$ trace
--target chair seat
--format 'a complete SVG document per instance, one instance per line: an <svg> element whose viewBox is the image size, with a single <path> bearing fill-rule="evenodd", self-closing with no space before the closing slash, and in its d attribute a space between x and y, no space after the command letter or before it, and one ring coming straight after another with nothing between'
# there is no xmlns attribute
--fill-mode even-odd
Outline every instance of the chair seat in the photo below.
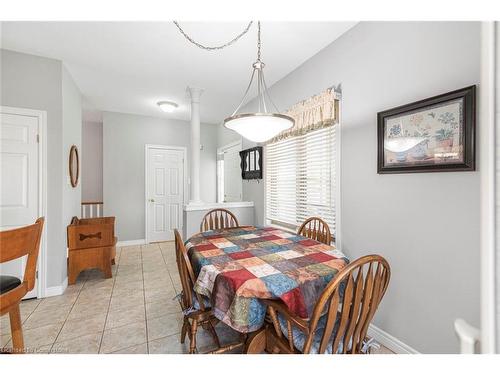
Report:
<svg viewBox="0 0 500 375"><path fill-rule="evenodd" d="M17 277L4 275L0 275L0 294L1 294L5 293L15 288L21 284L21 280Z"/></svg>

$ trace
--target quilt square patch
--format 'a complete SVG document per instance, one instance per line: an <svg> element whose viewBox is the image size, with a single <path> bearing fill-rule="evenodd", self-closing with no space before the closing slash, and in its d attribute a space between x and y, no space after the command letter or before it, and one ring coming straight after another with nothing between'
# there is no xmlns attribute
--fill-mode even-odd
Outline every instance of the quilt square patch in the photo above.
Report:
<svg viewBox="0 0 500 375"><path fill-rule="evenodd" d="M282 238L289 238L296 237L296 234L279 230L275 230L277 231L271 232L275 235Z"/></svg>
<svg viewBox="0 0 500 375"><path fill-rule="evenodd" d="M266 276L280 273L280 272L269 264L266 263L261 265L249 267L247 268L251 273L257 277L261 278Z"/></svg>
<svg viewBox="0 0 500 375"><path fill-rule="evenodd" d="M224 277L231 286L233 287L235 291L238 290L241 285L248 280L255 278L255 275L254 275L250 272L244 268L241 269L227 272L225 272L221 273L219 277Z"/></svg>
<svg viewBox="0 0 500 375"><path fill-rule="evenodd" d="M281 253L267 253L264 255L262 255L258 257L264 261L269 263L283 260L285 258L282 258L279 254Z"/></svg>
<svg viewBox="0 0 500 375"><path fill-rule="evenodd" d="M224 248L236 246L231 242L229 241L221 241L214 244L219 248L223 249Z"/></svg>
<svg viewBox="0 0 500 375"><path fill-rule="evenodd" d="M215 265L218 264L222 264L227 263L232 261L232 258L225 254L221 255L214 256L209 258L210 262Z"/></svg>
<svg viewBox="0 0 500 375"><path fill-rule="evenodd" d="M243 234L245 235L240 235L239 238L244 239L250 239L257 238L259 237L255 234Z"/></svg>
<svg viewBox="0 0 500 375"><path fill-rule="evenodd" d="M239 270L243 269L245 267L243 267L236 261L232 261L230 262L219 264L213 265L221 272L227 272Z"/></svg>
<svg viewBox="0 0 500 375"><path fill-rule="evenodd" d="M268 235L261 237L262 242L263 241L271 241L280 239L280 237L270 234L272 235Z"/></svg>
<svg viewBox="0 0 500 375"><path fill-rule="evenodd" d="M264 256L269 254L269 252L264 249L256 248L254 249L250 249L249 251L255 256L259 257Z"/></svg>
<svg viewBox="0 0 500 375"><path fill-rule="evenodd" d="M295 280L300 284L303 284L308 281L314 280L318 278L318 275L315 273L310 271L306 268L298 268L296 269L284 272L286 275Z"/></svg>
<svg viewBox="0 0 500 375"><path fill-rule="evenodd" d="M325 252L331 250L332 248L331 246L321 243L310 247L310 249L313 249L317 251Z"/></svg>
<svg viewBox="0 0 500 375"><path fill-rule="evenodd" d="M273 243L280 245L284 245L289 244L294 242L287 239L281 238L280 239L272 240Z"/></svg>
<svg viewBox="0 0 500 375"><path fill-rule="evenodd" d="M305 267L316 263L317 262L313 259L306 257L308 256L304 256L302 257L289 259L291 260L288 260L296 264L300 267Z"/></svg>
<svg viewBox="0 0 500 375"><path fill-rule="evenodd" d="M342 259L332 259L332 260L322 263L329 266L333 268L339 270L343 269L346 265L346 262Z"/></svg>
<svg viewBox="0 0 500 375"><path fill-rule="evenodd" d="M217 248L216 249L203 251L202 255L207 258L225 254L223 251Z"/></svg>
<svg viewBox="0 0 500 375"><path fill-rule="evenodd" d="M222 249L226 254L228 254L241 251L241 248L237 246L233 246L229 247L223 248Z"/></svg>
<svg viewBox="0 0 500 375"><path fill-rule="evenodd" d="M267 245L262 248L266 250L270 253L280 253L288 250L288 247L285 245L278 245L271 242L266 242Z"/></svg>
<svg viewBox="0 0 500 375"><path fill-rule="evenodd" d="M279 256L280 256L285 259L291 259L300 257L304 256L302 254L296 251L292 250L286 250L288 251L283 251L279 252Z"/></svg>
<svg viewBox="0 0 500 375"><path fill-rule="evenodd" d="M274 274L266 276L261 278L264 282L269 291L275 296L278 297L287 292L297 287L298 285L296 281L282 273L277 273L279 274Z"/></svg>
<svg viewBox="0 0 500 375"><path fill-rule="evenodd" d="M249 258L254 257L254 255L249 251L242 251L238 252L234 252L229 254L229 258L230 257L235 260Z"/></svg>
<svg viewBox="0 0 500 375"><path fill-rule="evenodd" d="M281 260L283 261L273 262L271 264L272 266L282 272L290 271L295 269L298 268L298 265L294 263L287 260Z"/></svg>
<svg viewBox="0 0 500 375"><path fill-rule="evenodd" d="M302 240L298 241L299 244L303 246L313 246L318 245L318 242L311 239L304 239L306 240Z"/></svg>
<svg viewBox="0 0 500 375"><path fill-rule="evenodd" d="M216 249L218 247L211 243L204 242L204 243L198 245L194 245L194 250L202 252L204 251Z"/></svg>
<svg viewBox="0 0 500 375"><path fill-rule="evenodd" d="M325 262L334 259L334 258L327 254L322 252L318 252L314 253L311 253L306 256L317 261L318 262Z"/></svg>
<svg viewBox="0 0 500 375"><path fill-rule="evenodd" d="M247 268L255 266L260 266L258 265L266 264L266 262L261 259L257 257L249 257L251 258L240 259L235 262L237 262L244 267Z"/></svg>
<svg viewBox="0 0 500 375"><path fill-rule="evenodd" d="M306 267L307 269L308 270L317 274L321 276L331 274L336 272L337 271L328 266L321 263L318 264L313 264Z"/></svg>

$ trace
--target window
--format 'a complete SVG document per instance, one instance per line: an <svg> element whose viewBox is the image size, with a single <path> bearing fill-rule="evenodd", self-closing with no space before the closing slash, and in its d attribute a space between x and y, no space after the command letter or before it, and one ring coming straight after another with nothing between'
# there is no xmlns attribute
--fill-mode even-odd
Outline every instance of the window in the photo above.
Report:
<svg viewBox="0 0 500 375"><path fill-rule="evenodd" d="M325 220L328 224L334 237L336 233L336 192L337 186L336 169L337 155L336 132L337 126L330 126L321 129L273 143L266 146L266 217L269 222L295 229L299 225L308 217L317 216Z"/></svg>

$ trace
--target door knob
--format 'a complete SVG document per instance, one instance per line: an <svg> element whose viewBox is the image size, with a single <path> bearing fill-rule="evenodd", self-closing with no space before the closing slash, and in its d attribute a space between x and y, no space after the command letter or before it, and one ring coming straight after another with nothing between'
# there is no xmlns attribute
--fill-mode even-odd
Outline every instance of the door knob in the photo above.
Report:
<svg viewBox="0 0 500 375"><path fill-rule="evenodd" d="M150 202L153 203L155 202L154 199L149 199Z"/></svg>

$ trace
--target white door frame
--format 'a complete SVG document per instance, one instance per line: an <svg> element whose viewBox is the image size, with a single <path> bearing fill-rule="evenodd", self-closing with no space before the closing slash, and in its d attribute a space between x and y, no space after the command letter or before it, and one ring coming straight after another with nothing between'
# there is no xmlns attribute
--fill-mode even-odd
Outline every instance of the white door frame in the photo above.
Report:
<svg viewBox="0 0 500 375"><path fill-rule="evenodd" d="M224 151L235 146L239 146L241 150L242 148L242 139L240 139L240 140L232 142L223 146L217 148L217 156L224 153ZM217 182L216 190L217 202L220 203L224 203L224 201L220 202L219 201L219 196L220 186L219 181L220 169L218 164L217 163L216 178L216 184ZM224 181L222 181L223 185Z"/></svg>
<svg viewBox="0 0 500 375"><path fill-rule="evenodd" d="M481 352L491 354L499 352L496 341L499 327L497 298L497 288L496 281L500 275L496 251L499 245L496 241L496 220L496 207L499 199L497 195L498 183L496 174L499 167L496 163L498 155L496 142L498 126L495 122L496 111L495 86L496 76L499 72L496 67L496 34L497 22L482 22L481 37L482 48L481 61L481 83L479 93L479 122L480 126L479 139L479 172L481 176L480 200L481 204L481 242L480 246L481 268L480 276L481 280Z"/></svg>
<svg viewBox="0 0 500 375"><path fill-rule="evenodd" d="M144 155L145 163L145 185L144 183L145 190L144 194L145 232L145 243L148 244L149 243L148 228L148 191L147 191L149 175L148 168L148 159L147 157L149 149L159 149L166 150L183 151L183 193L182 208L184 207L187 201L188 192L187 175L187 147L150 144L145 144L145 151ZM183 228L179 228L180 230Z"/></svg>
<svg viewBox="0 0 500 375"><path fill-rule="evenodd" d="M46 218L44 227L43 229L37 265L38 276L37 283L37 298L41 298L46 296L47 292L46 272L47 268L47 242L46 244L47 225L49 225L49 218L46 217L47 205L47 148L46 144L47 136L47 111L5 106L0 106L0 112L6 114L29 116L37 118L38 122L38 210L38 217L44 216Z"/></svg>

